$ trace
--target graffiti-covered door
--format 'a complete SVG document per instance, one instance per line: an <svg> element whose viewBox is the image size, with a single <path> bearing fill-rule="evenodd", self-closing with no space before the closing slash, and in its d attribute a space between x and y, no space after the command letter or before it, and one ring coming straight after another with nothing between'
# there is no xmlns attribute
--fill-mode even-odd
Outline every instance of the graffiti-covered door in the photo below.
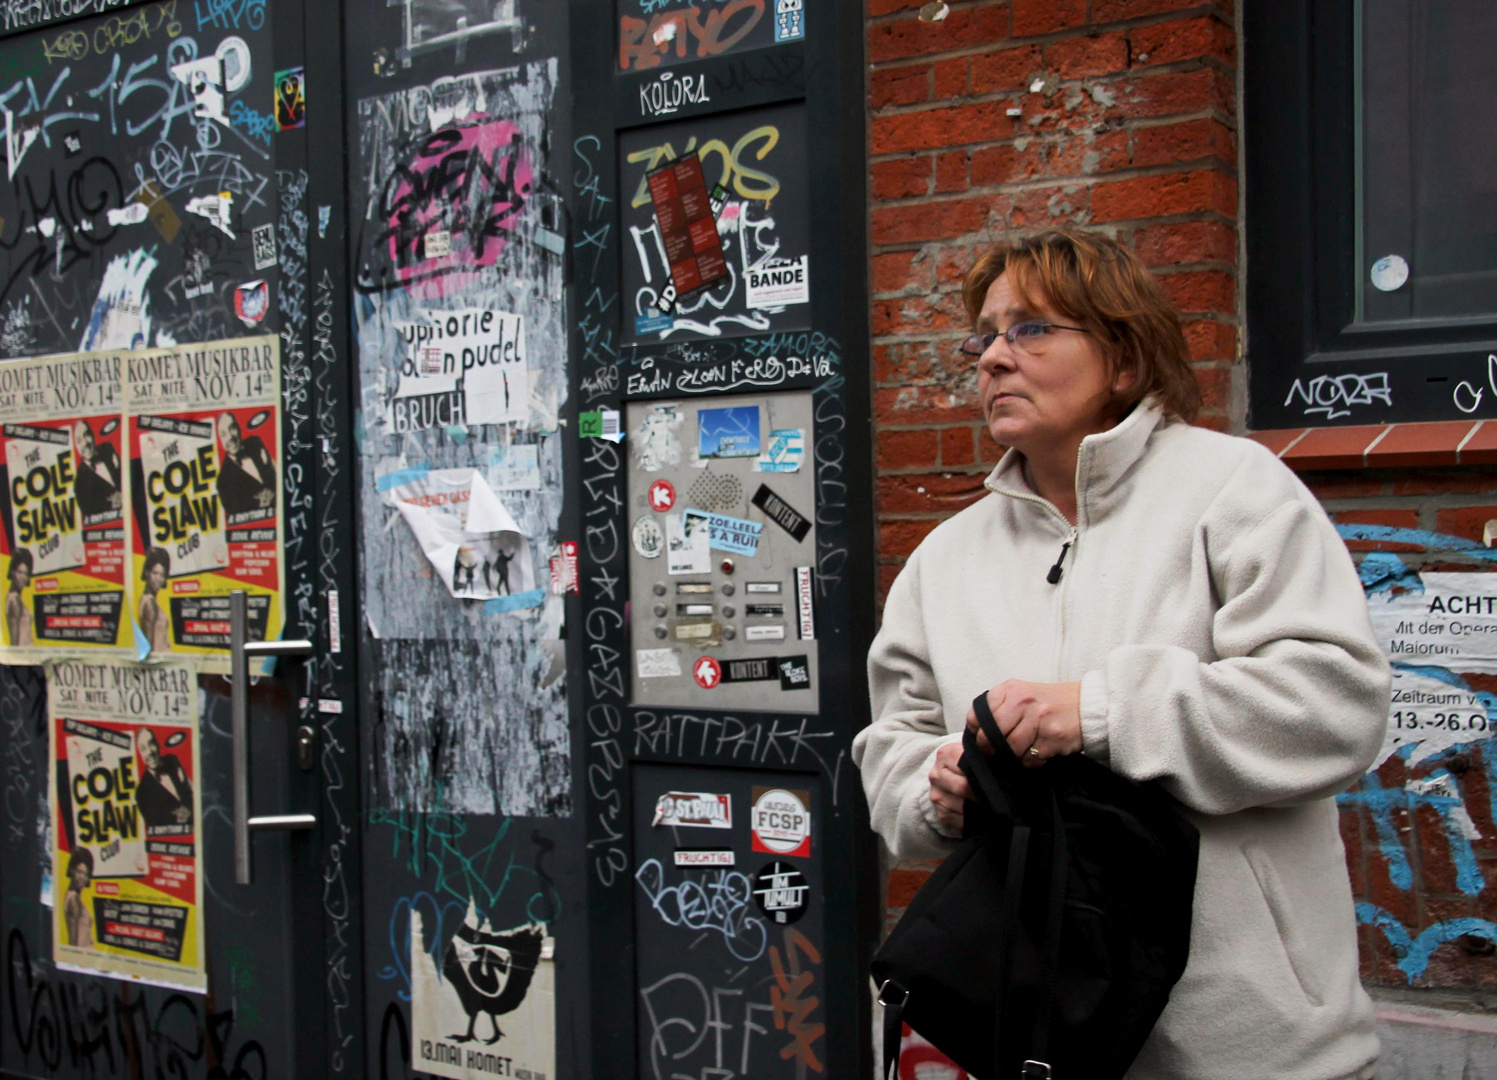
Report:
<svg viewBox="0 0 1497 1080"><path fill-rule="evenodd" d="M356 851L357 783L353 650L337 597L349 594L350 523L339 472L350 441L340 417L346 343L338 20L293 0L155 0L139 3L38 1L0 8L0 114L7 176L0 193L0 423L6 618L0 641L0 741L5 795L0 832L0 1073L9 1076L305 1077L362 1074ZM230 660L237 624L244 640L312 643L249 659L236 695ZM312 54L331 65L308 76Z"/></svg>

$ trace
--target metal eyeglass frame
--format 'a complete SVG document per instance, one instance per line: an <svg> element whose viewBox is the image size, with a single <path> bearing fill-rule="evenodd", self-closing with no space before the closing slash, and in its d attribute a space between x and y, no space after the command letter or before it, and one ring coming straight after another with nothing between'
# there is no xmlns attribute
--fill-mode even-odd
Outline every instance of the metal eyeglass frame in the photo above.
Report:
<svg viewBox="0 0 1497 1080"><path fill-rule="evenodd" d="M1039 334L1028 335L1036 341L1053 330L1065 330L1083 333L1089 333L1088 329L1048 322L1043 320L1023 320L1004 331L987 334L973 334L962 345L960 350L964 355L975 357L982 356L998 337L1003 337L1011 348L1022 348L1014 333L1023 327L1037 326L1042 328ZM969 347L988 338L976 352Z"/></svg>

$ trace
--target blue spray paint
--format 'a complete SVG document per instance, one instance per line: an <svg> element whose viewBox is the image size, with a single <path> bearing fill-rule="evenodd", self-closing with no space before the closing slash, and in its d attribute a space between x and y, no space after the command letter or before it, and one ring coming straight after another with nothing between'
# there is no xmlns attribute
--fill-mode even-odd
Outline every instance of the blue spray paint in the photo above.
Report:
<svg viewBox="0 0 1497 1080"><path fill-rule="evenodd" d="M1382 930L1398 959L1397 966L1411 981L1423 975L1434 951L1442 945L1468 935L1478 937L1497 943L1497 926L1490 921L1473 918L1451 919L1431 926L1412 939L1407 930L1394 916L1372 903L1363 902L1356 905L1357 921L1362 924L1371 924Z"/></svg>

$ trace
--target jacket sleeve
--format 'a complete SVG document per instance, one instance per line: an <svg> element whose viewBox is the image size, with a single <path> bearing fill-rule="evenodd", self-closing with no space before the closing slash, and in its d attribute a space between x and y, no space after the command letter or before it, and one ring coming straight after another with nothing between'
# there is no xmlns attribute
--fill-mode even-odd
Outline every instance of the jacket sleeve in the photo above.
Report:
<svg viewBox="0 0 1497 1080"><path fill-rule="evenodd" d="M868 661L872 722L853 741L853 759L860 769L873 827L897 858L942 858L954 847L956 838L943 833L929 794L928 776L940 745L962 738L947 732L943 708L930 662L918 586L918 552L895 580L886 601L882 625L870 650Z"/></svg>
<svg viewBox="0 0 1497 1080"><path fill-rule="evenodd" d="M1170 646L1124 646L1109 651L1102 666L1082 678L1081 706L1084 752L1134 780L1156 779L1188 807L1207 814L1226 814L1250 807L1294 805L1337 794L1367 771L1384 739L1392 675L1373 634L1363 592L1345 546L1308 491L1281 503L1209 563L1218 605L1211 624L1216 660L1204 663L1192 650Z"/></svg>

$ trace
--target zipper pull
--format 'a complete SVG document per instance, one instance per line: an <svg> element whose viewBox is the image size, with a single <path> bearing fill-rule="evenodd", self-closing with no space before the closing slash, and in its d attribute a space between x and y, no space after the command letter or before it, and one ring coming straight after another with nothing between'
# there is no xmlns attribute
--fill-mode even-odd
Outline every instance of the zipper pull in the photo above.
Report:
<svg viewBox="0 0 1497 1080"><path fill-rule="evenodd" d="M1046 581L1053 585L1059 583L1063 574L1063 562L1068 551L1077 538L1077 530L1072 527L1068 539L1064 542L1060 553L1055 564L1048 570Z"/></svg>

